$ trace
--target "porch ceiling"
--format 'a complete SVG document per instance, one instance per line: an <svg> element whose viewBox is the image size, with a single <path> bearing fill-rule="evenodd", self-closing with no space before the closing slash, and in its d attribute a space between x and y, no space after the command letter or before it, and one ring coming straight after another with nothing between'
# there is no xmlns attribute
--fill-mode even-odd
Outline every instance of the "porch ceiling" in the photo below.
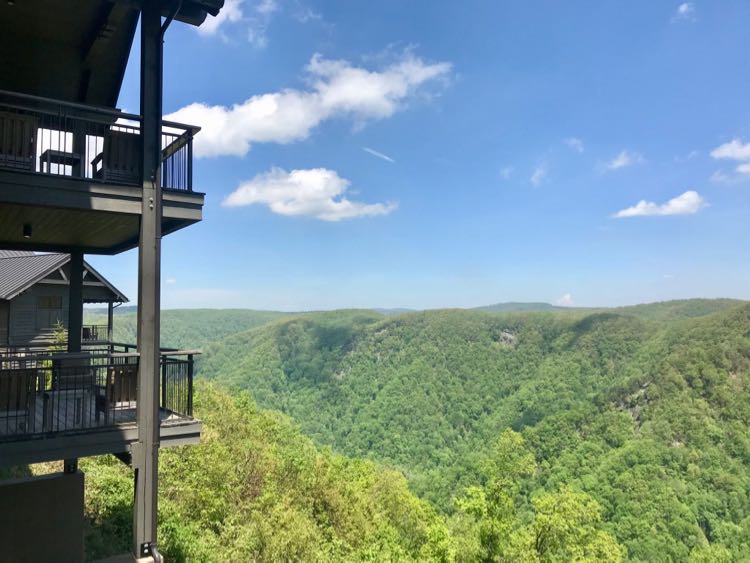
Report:
<svg viewBox="0 0 750 563"><path fill-rule="evenodd" d="M67 101L110 107L114 107L118 98L135 33L141 4L140 0L80 0L61 2L57 0L16 0L16 2L0 2L0 20L3 24L0 36L0 58L3 62L3 71L0 75L0 89ZM225 0L182 0L176 20L199 26L208 14L217 15ZM162 0L162 14L168 16L176 3L169 0Z"/></svg>

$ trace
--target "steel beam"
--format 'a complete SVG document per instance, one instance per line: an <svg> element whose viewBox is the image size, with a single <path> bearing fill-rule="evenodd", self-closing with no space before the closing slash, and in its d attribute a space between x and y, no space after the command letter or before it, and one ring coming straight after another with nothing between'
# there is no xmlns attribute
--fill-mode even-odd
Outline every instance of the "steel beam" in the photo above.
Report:
<svg viewBox="0 0 750 563"><path fill-rule="evenodd" d="M138 440L131 448L135 479L133 554L137 557L156 556L158 477L159 422L159 392L160 268L162 207L159 167L161 148L162 78L162 63L161 9L159 0L144 0L141 13L141 61L140 112L142 116L142 209L139 245L138 322L139 379L137 408Z"/></svg>

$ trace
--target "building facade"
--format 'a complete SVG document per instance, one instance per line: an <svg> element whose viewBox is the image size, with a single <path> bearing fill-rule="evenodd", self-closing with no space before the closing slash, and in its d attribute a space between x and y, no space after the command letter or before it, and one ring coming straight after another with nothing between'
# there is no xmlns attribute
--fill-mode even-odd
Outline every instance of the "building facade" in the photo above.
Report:
<svg viewBox="0 0 750 563"><path fill-rule="evenodd" d="M68 256L63 267L49 273L43 284L21 296L17 312L12 299L5 299L9 326L35 340L41 327L61 317L68 327L66 349L35 353L0 352L0 467L63 459L64 474L0 483L0 538L5 559L23 561L74 561L82 559L84 476L78 471L77 459L89 455L113 454L132 468L134 484L132 558L160 561L157 539L158 460L160 447L199 442L201 425L192 415L192 375L194 350L164 350L159 347L161 238L201 220L204 195L193 187L193 138L200 128L162 120L163 49L168 29L174 24L200 25L209 14L216 16L224 0L79 0L61 5L55 0L32 0L0 4L0 59L4 64L0 79L0 249ZM138 248L138 338L134 344L93 346L84 341L83 304L92 297L91 270L84 261L85 254L114 254ZM139 38L140 106L138 113L126 113L115 107L135 38ZM67 295L46 290L66 277Z"/></svg>

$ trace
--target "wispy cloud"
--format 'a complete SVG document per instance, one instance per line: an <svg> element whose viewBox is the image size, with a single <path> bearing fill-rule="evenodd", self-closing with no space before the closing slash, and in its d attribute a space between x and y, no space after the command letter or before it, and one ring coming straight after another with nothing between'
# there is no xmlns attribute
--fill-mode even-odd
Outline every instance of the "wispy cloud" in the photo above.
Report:
<svg viewBox="0 0 750 563"><path fill-rule="evenodd" d="M700 155L700 151L696 150L692 150L686 154L675 156L674 159L677 162L686 162L692 160Z"/></svg>
<svg viewBox="0 0 750 563"><path fill-rule="evenodd" d="M321 13L316 12L309 7L299 7L293 14L294 19L301 23L307 23L315 21L323 21L323 17Z"/></svg>
<svg viewBox="0 0 750 563"><path fill-rule="evenodd" d="M708 205L704 198L695 191L689 190L678 196L671 199L665 203L661 204L642 200L635 205L619 211L612 216L615 218L625 218L643 216L656 216L687 215L696 213L701 209Z"/></svg>
<svg viewBox="0 0 750 563"><path fill-rule="evenodd" d="M547 176L547 170L546 165L543 164L536 167L531 176L529 180L534 187L538 187L545 180Z"/></svg>
<svg viewBox="0 0 750 563"><path fill-rule="evenodd" d="M695 21L696 17L696 12L695 8L694 3L690 2L684 2L678 5L672 17L672 22L683 21Z"/></svg>
<svg viewBox="0 0 750 563"><path fill-rule="evenodd" d="M273 168L269 171L258 175L242 184L224 200L223 205L227 207L238 207L264 203L274 213L289 216L304 216L332 222L359 217L385 215L396 209L397 204L392 202L368 204L347 199L346 193L350 186L350 181L339 176L335 171L323 168L308 169L287 171L279 168Z"/></svg>
<svg viewBox="0 0 750 563"><path fill-rule="evenodd" d="M575 302L571 293L566 293L556 300L556 304L559 306L569 307L574 306Z"/></svg>
<svg viewBox="0 0 750 563"><path fill-rule="evenodd" d="M579 153L583 153L585 149L584 148L584 144L582 140L578 138L574 137L571 137L564 139L564 143L570 148L575 151Z"/></svg>
<svg viewBox="0 0 750 563"><path fill-rule="evenodd" d="M615 171L644 161L643 157L640 153L623 150L604 165L605 170L610 171Z"/></svg>
<svg viewBox="0 0 750 563"><path fill-rule="evenodd" d="M747 179L750 174L750 142L745 143L737 137L717 147L710 152L712 158L719 160L728 160L737 162L734 170L735 174L729 174L723 171L718 170L711 175L710 180L715 183L724 183L728 184L741 182Z"/></svg>
<svg viewBox="0 0 750 563"><path fill-rule="evenodd" d="M230 40L226 29L235 23L238 29L244 29L247 41L253 46L259 49L265 48L268 43L267 31L274 13L280 9L277 0L226 0L223 8L216 17L208 17L202 25L196 28L197 32L205 36L217 36L226 41Z"/></svg>
<svg viewBox="0 0 750 563"><path fill-rule="evenodd" d="M309 87L303 90L287 89L271 93L255 95L242 102L229 106L193 103L166 117L171 120L199 125L203 129L195 140L195 156L206 157L227 155L244 156L254 143L268 142L285 144L307 138L316 127L326 120L338 117L348 117L360 126L371 120L388 118L401 109L429 84L441 82L449 76L452 66L449 62L428 63L407 50L391 63L377 71L355 66L344 60L329 60L317 54L312 57L305 70Z"/></svg>
<svg viewBox="0 0 750 563"><path fill-rule="evenodd" d="M205 36L218 35L226 24L242 21L243 15L242 5L244 0L226 0L223 7L216 17L207 17L203 24L195 28L198 33Z"/></svg>
<svg viewBox="0 0 750 563"><path fill-rule="evenodd" d="M362 147L362 150L376 157L394 164L396 162L393 158L383 153L368 147Z"/></svg>
<svg viewBox="0 0 750 563"><path fill-rule="evenodd" d="M511 166L506 166L502 168L501 169L499 173L499 174L502 179L507 180L513 175L514 168Z"/></svg>

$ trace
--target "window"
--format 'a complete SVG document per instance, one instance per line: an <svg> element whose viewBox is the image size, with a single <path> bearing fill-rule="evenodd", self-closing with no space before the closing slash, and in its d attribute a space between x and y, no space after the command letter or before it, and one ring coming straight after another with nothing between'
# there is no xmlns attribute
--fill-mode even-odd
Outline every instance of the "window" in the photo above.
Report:
<svg viewBox="0 0 750 563"><path fill-rule="evenodd" d="M37 329L49 329L54 328L57 324L63 320L62 309L62 296L41 296L37 298Z"/></svg>

